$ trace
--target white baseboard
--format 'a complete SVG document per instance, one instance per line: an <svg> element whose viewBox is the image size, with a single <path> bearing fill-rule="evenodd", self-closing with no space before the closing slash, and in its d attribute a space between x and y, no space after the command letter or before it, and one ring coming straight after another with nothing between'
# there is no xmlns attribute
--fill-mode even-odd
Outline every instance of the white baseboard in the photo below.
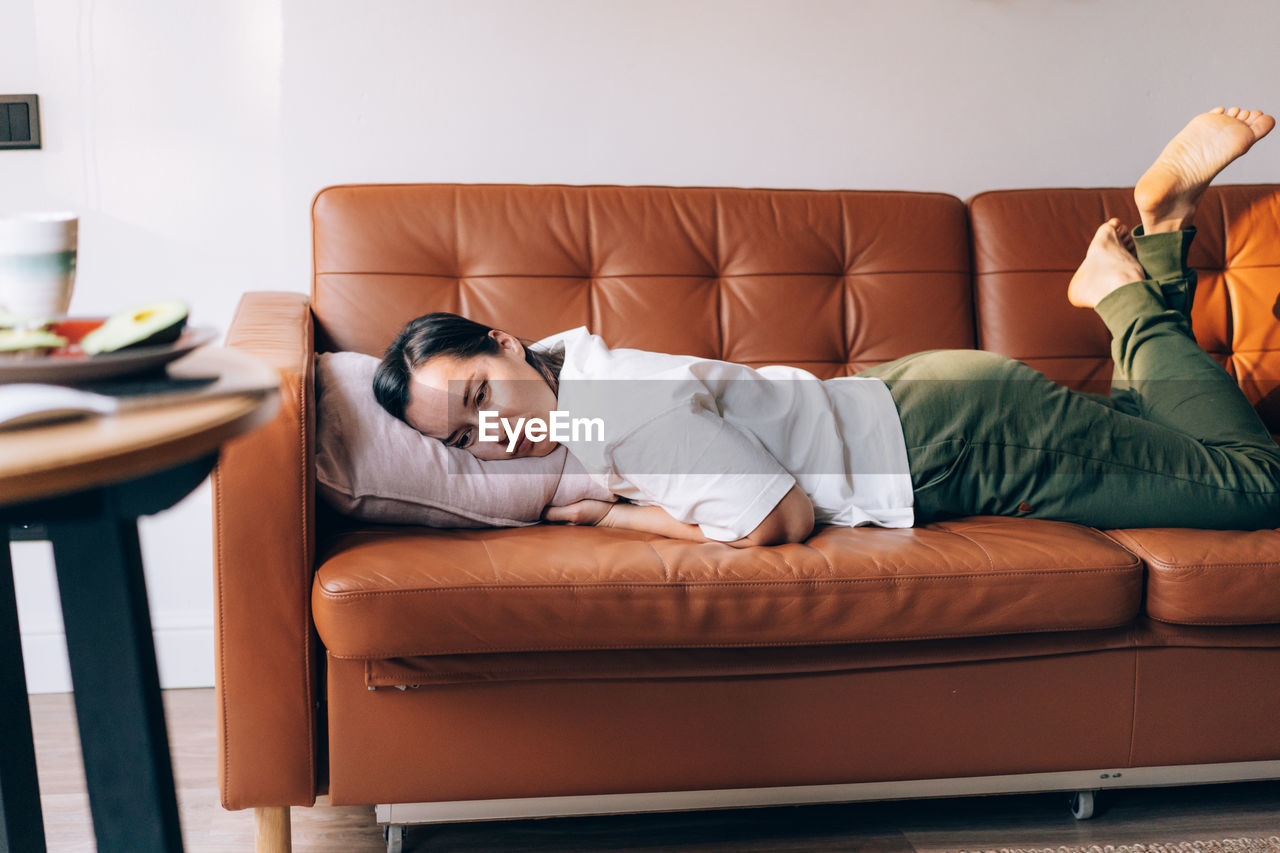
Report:
<svg viewBox="0 0 1280 853"><path fill-rule="evenodd" d="M212 624L172 624L157 626L153 631L161 688L211 687L214 683L214 630ZM45 628L22 633L23 660L29 693L47 693L70 692L72 687L64 633L59 629Z"/></svg>

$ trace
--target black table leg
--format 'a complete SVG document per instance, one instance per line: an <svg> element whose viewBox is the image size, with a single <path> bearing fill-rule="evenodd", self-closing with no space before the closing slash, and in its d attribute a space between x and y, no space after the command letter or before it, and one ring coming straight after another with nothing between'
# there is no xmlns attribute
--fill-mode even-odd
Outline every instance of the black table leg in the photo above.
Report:
<svg viewBox="0 0 1280 853"><path fill-rule="evenodd" d="M182 850L182 841L139 543L135 519L118 519L106 506L98 517L47 523L47 530L53 544L87 783L99 853Z"/></svg>
<svg viewBox="0 0 1280 853"><path fill-rule="evenodd" d="M7 523L0 521L0 853L23 853L46 850L31 727L31 723L19 629Z"/></svg>
<svg viewBox="0 0 1280 853"><path fill-rule="evenodd" d="M135 518L169 508L196 488L216 464L216 453L125 482L5 507L0 520L5 537L0 586L0 703L0 815L4 820L0 851L41 851L44 845L8 547L9 538L48 538L53 544L90 803L99 853L182 850L182 840ZM21 707L21 720L9 721L9 710Z"/></svg>

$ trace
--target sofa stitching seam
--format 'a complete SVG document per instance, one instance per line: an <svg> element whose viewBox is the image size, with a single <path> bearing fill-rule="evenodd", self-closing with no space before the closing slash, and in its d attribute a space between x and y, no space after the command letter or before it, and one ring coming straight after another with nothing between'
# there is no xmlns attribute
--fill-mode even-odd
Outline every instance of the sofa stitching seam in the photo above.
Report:
<svg viewBox="0 0 1280 853"><path fill-rule="evenodd" d="M1154 557L1149 557L1145 560L1154 568L1171 570L1208 568L1209 569L1259 568L1274 567L1280 568L1280 560L1276 560L1257 562L1230 562L1189 564L1185 563L1169 563Z"/></svg>

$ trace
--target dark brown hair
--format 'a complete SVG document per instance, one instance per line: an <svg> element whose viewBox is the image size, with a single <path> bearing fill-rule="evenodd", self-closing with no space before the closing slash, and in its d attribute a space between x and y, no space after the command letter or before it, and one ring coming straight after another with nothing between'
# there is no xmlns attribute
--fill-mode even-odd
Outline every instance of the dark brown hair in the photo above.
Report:
<svg viewBox="0 0 1280 853"><path fill-rule="evenodd" d="M447 355L462 359L485 355L496 355L500 350L500 345L490 334L492 328L455 314L444 312L436 312L418 317L406 324L386 351L373 379L374 396L382 407L404 422L413 371L434 356ZM558 396L559 374L563 364L563 353L530 349L524 339L519 339L524 347L525 359L544 379L554 394Z"/></svg>

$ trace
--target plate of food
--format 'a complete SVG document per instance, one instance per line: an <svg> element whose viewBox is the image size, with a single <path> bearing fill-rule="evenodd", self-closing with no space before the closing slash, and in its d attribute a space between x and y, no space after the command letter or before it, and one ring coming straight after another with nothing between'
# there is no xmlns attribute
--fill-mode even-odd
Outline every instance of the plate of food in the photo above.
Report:
<svg viewBox="0 0 1280 853"><path fill-rule="evenodd" d="M62 316L38 320L29 320L0 314L0 382L74 383L113 378L158 370L196 348L212 342L218 336L215 328L187 326L188 310L186 304L177 300L152 303L107 317L85 318Z"/></svg>

